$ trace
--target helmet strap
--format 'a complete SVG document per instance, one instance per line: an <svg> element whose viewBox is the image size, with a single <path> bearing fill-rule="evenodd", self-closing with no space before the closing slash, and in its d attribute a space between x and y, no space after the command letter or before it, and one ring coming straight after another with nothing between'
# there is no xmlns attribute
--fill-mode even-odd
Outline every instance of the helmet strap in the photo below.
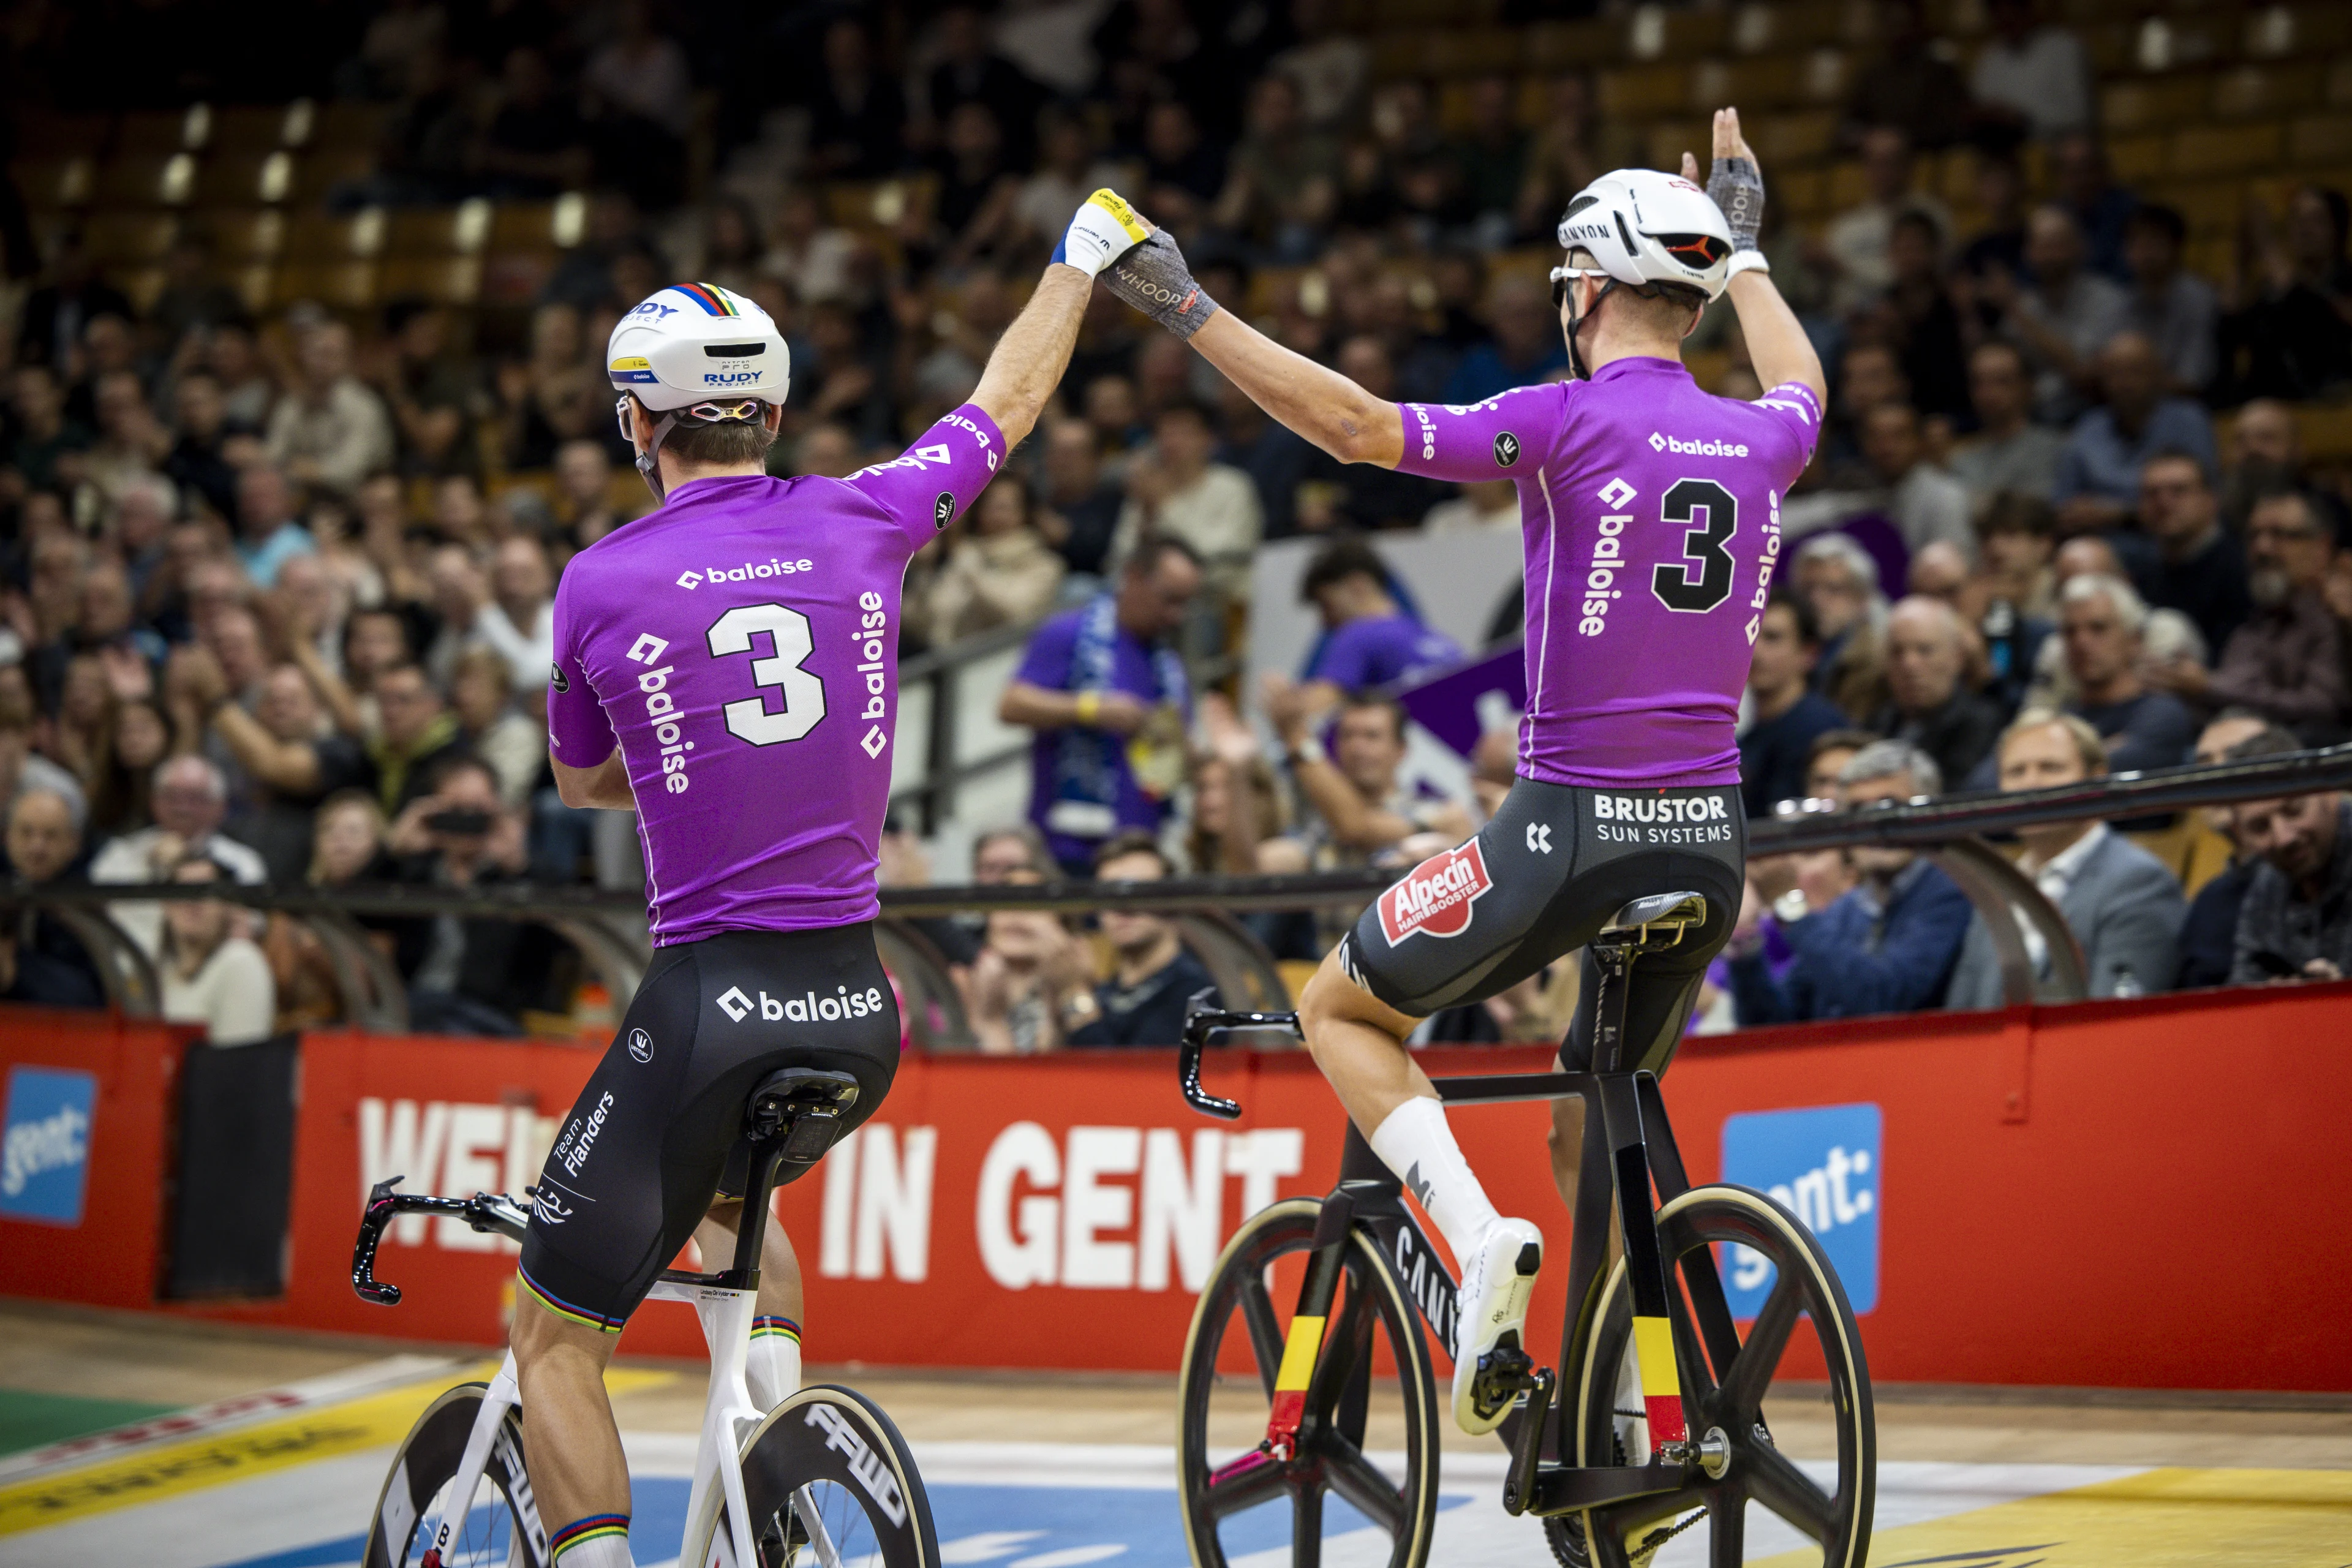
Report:
<svg viewBox="0 0 2352 1568"><path fill-rule="evenodd" d="M1578 310L1576 290L1572 280L1567 293L1569 318L1567 337L1572 380L1589 381L1593 378L1582 354L1579 339L1582 326L1589 321L1596 321L1601 303L1618 286L1619 280L1612 277L1603 283L1595 297L1591 311L1588 313Z"/></svg>
<svg viewBox="0 0 2352 1568"><path fill-rule="evenodd" d="M678 423L678 416L675 412L662 415L645 448L635 458L635 466L658 505L666 503L666 489L658 470L658 454L667 437Z"/></svg>

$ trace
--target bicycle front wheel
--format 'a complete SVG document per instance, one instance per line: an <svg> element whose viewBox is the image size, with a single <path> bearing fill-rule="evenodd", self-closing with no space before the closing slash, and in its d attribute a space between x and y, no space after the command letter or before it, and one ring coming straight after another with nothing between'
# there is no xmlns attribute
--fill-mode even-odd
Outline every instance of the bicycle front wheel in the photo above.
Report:
<svg viewBox="0 0 2352 1568"><path fill-rule="evenodd" d="M878 1405L851 1389L813 1384L782 1402L743 1442L740 1458L758 1568L829 1568L854 1563L874 1568L939 1568L940 1551L929 1505L915 1460L903 1436ZM724 1508L717 1519L717 1540L728 1541L731 1526Z"/></svg>
<svg viewBox="0 0 2352 1568"><path fill-rule="evenodd" d="M1272 1205L1247 1221L1222 1255L1202 1290L1188 1338L1181 1378L1180 1492L1192 1563L1200 1568L1225 1568L1228 1560L1276 1543L1236 1516L1286 1497L1293 1563L1307 1568L1321 1561L1327 1494L1336 1494L1389 1538L1386 1556L1350 1553L1349 1562L1384 1562L1391 1568L1420 1568L1429 1556L1438 1485L1437 1399L1431 1364L1412 1300L1391 1262L1364 1229L1349 1233L1340 1295L1331 1308L1316 1375L1325 1407L1309 1401L1295 1458L1285 1463L1252 1447L1265 1436L1304 1255L1310 1253L1322 1200L1301 1197ZM1365 1451L1392 1446L1403 1450L1402 1479L1392 1479ZM1242 1342L1227 1353L1229 1334Z"/></svg>
<svg viewBox="0 0 2352 1568"><path fill-rule="evenodd" d="M1548 1533L1564 1563L1587 1553L1594 1568L1627 1568L1646 1561L1666 1536L1704 1527L1715 1563L1742 1561L1751 1503L1779 1518L1818 1550L1823 1568L1856 1568L1866 1560L1874 1501L1875 1421L1862 1341L1846 1295L1819 1242L1795 1216L1768 1195L1741 1186L1713 1185L1685 1192L1660 1209L1656 1221L1668 1271L1671 1319L1686 1407L1696 1411L1692 1438L1720 1431L1729 1454L1719 1478L1696 1473L1688 1487L1549 1521ZM1609 1275L1579 1363L1573 1420L1579 1463L1589 1466L1650 1462L1650 1436L1632 1343L1632 1299L1622 1258ZM1775 1445L1762 1405L1801 1320L1809 1321L1827 1372L1835 1455L1835 1489L1824 1488ZM1721 1309L1717 1248L1741 1248L1772 1267L1775 1281L1744 1337ZM1693 1304L1700 1304L1731 1342L1710 1349L1694 1325Z"/></svg>
<svg viewBox="0 0 2352 1568"><path fill-rule="evenodd" d="M457 1470L481 1410L487 1384L474 1382L450 1389L426 1407L397 1451L369 1528L363 1568L412 1568L437 1550L436 1562L449 1568L546 1568L547 1538L525 1476L520 1412L509 1408L490 1446L480 1486L462 1520L447 1517L465 1501L450 1495Z"/></svg>

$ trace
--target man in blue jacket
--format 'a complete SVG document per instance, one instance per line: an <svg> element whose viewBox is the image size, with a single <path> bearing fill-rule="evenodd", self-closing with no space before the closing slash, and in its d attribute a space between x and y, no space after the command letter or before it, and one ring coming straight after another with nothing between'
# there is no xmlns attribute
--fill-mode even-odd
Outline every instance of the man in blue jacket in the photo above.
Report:
<svg viewBox="0 0 2352 1568"><path fill-rule="evenodd" d="M1770 920L1793 960L1777 973L1766 956L1763 929L1735 937L1727 952L1735 1008L1741 1026L1913 1011L1940 1005L1973 912L1966 896L1949 878L1909 849L1863 846L1847 853L1861 882L1821 909L1813 908L1799 880L1796 857L1750 863L1750 878L1770 906ZM1924 752L1906 742L1885 740L1858 752L1840 773L1841 796L1848 806L1936 795L1943 783L1937 767Z"/></svg>

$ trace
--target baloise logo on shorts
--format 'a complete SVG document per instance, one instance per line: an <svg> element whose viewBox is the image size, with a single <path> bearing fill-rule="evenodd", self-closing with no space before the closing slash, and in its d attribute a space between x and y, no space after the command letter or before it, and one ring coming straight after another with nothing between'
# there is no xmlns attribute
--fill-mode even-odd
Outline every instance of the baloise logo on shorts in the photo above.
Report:
<svg viewBox="0 0 2352 1568"><path fill-rule="evenodd" d="M1378 908L1383 931L1391 947L1418 932L1447 939L1460 934L1471 925L1474 901L1493 888L1479 841L1475 837L1458 847L1428 858L1380 897Z"/></svg>

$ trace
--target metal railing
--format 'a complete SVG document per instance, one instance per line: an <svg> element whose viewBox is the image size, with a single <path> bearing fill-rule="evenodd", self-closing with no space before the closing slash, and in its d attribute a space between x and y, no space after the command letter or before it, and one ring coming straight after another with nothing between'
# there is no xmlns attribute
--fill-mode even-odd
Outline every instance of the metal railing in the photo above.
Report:
<svg viewBox="0 0 2352 1568"><path fill-rule="evenodd" d="M2198 807L2352 787L2352 744L2252 761L2137 773L2036 791L1879 803L1852 810L1811 802L1749 826L1749 857L1874 845L1916 847L1948 872L1987 920L2011 1002L2077 1000L2088 991L2079 947L2053 904L1987 841L1987 837L2066 820L2140 818ZM150 960L105 914L109 904L215 898L295 918L319 937L344 992L347 1017L364 1027L397 1029L406 1022L398 977L362 931L359 920L448 915L545 924L577 947L616 999L632 994L649 958L643 897L583 887L508 885L481 889L389 885L335 889L212 883L105 886L0 883L0 900L56 912L99 958L113 1004L133 1013L152 1013L158 991ZM1232 1006L1262 1006L1282 994L1272 960L1234 915L1362 905L1394 882L1396 871L1369 868L1272 877L1189 877L1141 883L1053 882L1023 886L940 885L881 889L881 931L887 959L932 1021L916 1026L919 1038L950 1047L969 1038L947 963L919 922L1009 909L1076 914L1122 908L1180 916L1185 940L1207 963ZM2031 925L2047 945L2052 973L2037 978L2019 921Z"/></svg>

